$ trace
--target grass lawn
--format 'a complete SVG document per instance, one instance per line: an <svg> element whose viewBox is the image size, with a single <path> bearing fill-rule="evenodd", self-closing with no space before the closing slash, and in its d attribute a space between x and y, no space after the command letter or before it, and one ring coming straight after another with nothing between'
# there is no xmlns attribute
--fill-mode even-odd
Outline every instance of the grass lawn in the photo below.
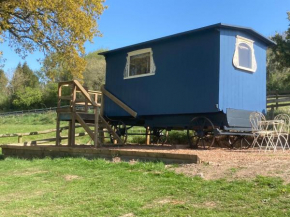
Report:
<svg viewBox="0 0 290 217"><path fill-rule="evenodd" d="M290 216L290 185L284 185L280 179L274 178L259 177L251 181L227 181L223 180L207 181L197 177L192 178L174 173L160 163L138 163L134 164L124 163L113 163L102 160L89 160L78 158L31 160L24 160L7 158L0 161L0 216L120 216L124 215L131 216L262 216Z"/></svg>
<svg viewBox="0 0 290 217"><path fill-rule="evenodd" d="M170 168L161 163L114 163L101 160L88 160L81 158L71 158L23 160L11 158L4 159L0 150L0 216L121 216L125 217L140 216L246 216L290 216L290 184L286 185L279 178L258 177L253 180L243 180L229 181L221 179L208 181L198 177L188 177L184 175L174 173ZM52 129L55 127L55 114L0 118L0 134L24 132ZM54 137L55 133L38 136L23 137L24 141L42 138ZM0 144L17 142L17 137L0 139ZM185 139L182 133L174 136L180 140ZM84 137L83 142L88 139Z"/></svg>

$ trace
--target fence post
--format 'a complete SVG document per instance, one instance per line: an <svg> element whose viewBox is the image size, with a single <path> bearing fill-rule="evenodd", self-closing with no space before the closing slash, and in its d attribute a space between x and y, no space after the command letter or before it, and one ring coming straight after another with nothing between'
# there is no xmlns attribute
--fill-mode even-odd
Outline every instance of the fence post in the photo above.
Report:
<svg viewBox="0 0 290 217"><path fill-rule="evenodd" d="M278 108L278 90L276 88L276 95L275 93L276 97L276 111Z"/></svg>
<svg viewBox="0 0 290 217"><path fill-rule="evenodd" d="M20 136L18 136L18 143L22 143L22 137L23 139L22 135Z"/></svg>
<svg viewBox="0 0 290 217"><path fill-rule="evenodd" d="M271 105L271 111L270 109L271 116L272 121L274 118L274 105Z"/></svg>

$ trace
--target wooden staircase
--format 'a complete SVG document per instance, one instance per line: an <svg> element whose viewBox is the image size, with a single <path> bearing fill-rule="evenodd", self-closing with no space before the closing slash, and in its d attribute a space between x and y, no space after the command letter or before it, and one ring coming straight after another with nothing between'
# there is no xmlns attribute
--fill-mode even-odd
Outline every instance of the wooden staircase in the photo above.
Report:
<svg viewBox="0 0 290 217"><path fill-rule="evenodd" d="M80 124L94 142L95 147L99 147L103 145L105 138L108 138L116 144L123 144L122 140L112 128L103 116L103 95L101 91L93 91L87 90L76 80L65 82L59 82L58 87L58 102L57 115L56 138L56 145L59 146L61 141L61 134L60 121L68 121L69 125L68 146L75 146L75 129L76 123ZM68 105L66 106L61 106L63 101L66 101Z"/></svg>

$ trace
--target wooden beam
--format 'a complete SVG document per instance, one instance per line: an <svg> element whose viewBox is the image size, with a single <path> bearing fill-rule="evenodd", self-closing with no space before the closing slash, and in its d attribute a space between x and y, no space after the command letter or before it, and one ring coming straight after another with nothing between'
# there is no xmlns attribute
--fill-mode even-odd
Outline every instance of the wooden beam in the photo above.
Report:
<svg viewBox="0 0 290 217"><path fill-rule="evenodd" d="M103 94L105 95L115 103L123 109L128 113L135 118L137 117L137 112L136 112L129 107L125 104L112 94L104 88L104 87L103 85L101 89Z"/></svg>
<svg viewBox="0 0 290 217"><path fill-rule="evenodd" d="M57 83L61 86L68 86L72 84L73 84L74 81L61 81L63 82L59 82Z"/></svg>
<svg viewBox="0 0 290 217"><path fill-rule="evenodd" d="M75 119L76 119L75 115L72 115L71 119L71 123L70 136L71 137L70 140L72 146L76 145L75 144ZM75 113L75 109L76 93L77 88L76 85L73 85L72 88L72 102L71 100L73 112Z"/></svg>
<svg viewBox="0 0 290 217"><path fill-rule="evenodd" d="M146 128L146 145L150 145L150 128L148 125Z"/></svg>
<svg viewBox="0 0 290 217"><path fill-rule="evenodd" d="M83 120L78 113L74 113L77 121L78 121L85 130L89 135L90 136L93 141L94 139L94 134L92 130L87 125Z"/></svg>
<svg viewBox="0 0 290 217"><path fill-rule="evenodd" d="M122 141L122 140L111 127L106 121L103 117L104 116L99 115L99 118L106 127L109 133L110 133L114 136L113 137L117 139L118 143L123 144L125 143Z"/></svg>
<svg viewBox="0 0 290 217"><path fill-rule="evenodd" d="M95 121L94 126L95 124L94 139L94 143L95 147L99 147L100 146L99 141L98 134L99 136L98 132L99 128L99 118L98 107L95 107L94 111L95 113Z"/></svg>
<svg viewBox="0 0 290 217"><path fill-rule="evenodd" d="M88 90L87 92L90 94L102 94L102 92L100 91Z"/></svg>
<svg viewBox="0 0 290 217"><path fill-rule="evenodd" d="M290 97L284 97L282 98L283 97L275 99L267 100L267 103L272 103L285 102L289 102L290 101Z"/></svg>
<svg viewBox="0 0 290 217"><path fill-rule="evenodd" d="M89 94L80 83L76 80L74 80L74 82L79 90L80 90L85 97L93 106L97 106L95 102L91 100L91 98Z"/></svg>
<svg viewBox="0 0 290 217"><path fill-rule="evenodd" d="M59 146L60 144L60 119L59 115L60 117L59 113L57 113L56 128L56 146Z"/></svg>
<svg viewBox="0 0 290 217"><path fill-rule="evenodd" d="M105 95L101 94L101 102L100 107L101 105L100 114L102 117L104 114L104 96Z"/></svg>

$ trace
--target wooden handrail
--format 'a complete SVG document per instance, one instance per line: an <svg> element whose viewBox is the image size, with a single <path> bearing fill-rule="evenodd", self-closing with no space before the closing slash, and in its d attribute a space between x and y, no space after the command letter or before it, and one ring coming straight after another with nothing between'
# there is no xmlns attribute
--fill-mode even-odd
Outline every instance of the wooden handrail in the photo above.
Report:
<svg viewBox="0 0 290 217"><path fill-rule="evenodd" d="M125 104L112 94L104 88L104 84L101 88L103 94L105 95L115 103L123 109L128 113L135 118L137 117L137 112L136 112L129 107Z"/></svg>
<svg viewBox="0 0 290 217"><path fill-rule="evenodd" d="M91 100L91 98L89 94L79 82L80 81L75 80L73 81L76 86L77 86L78 90L80 90L87 100L95 107L99 106L95 103L95 102Z"/></svg>

